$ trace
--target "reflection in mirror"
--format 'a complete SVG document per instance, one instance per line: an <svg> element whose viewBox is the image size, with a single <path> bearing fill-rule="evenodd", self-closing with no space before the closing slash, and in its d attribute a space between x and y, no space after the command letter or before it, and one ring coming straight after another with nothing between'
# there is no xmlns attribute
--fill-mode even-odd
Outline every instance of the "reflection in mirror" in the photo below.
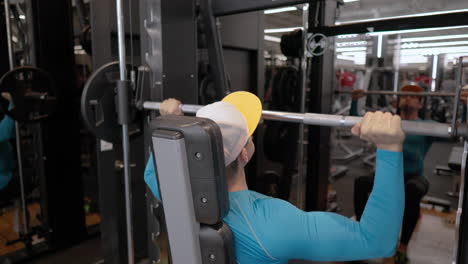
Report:
<svg viewBox="0 0 468 264"><path fill-rule="evenodd" d="M424 32L405 34L394 34L390 35L374 33L365 35L341 35L336 38L336 61L335 65L337 80L337 90L341 92L354 90L375 91L399 91L403 90L410 91L421 89L426 92L445 92L452 93L456 91L456 83L457 59L461 56L468 55L468 29L436 30L428 29ZM434 117L437 122L449 122L453 115L452 111L449 106L453 104L453 98L445 95L441 96L422 96L423 106L418 113L418 117L422 119ZM396 95L378 95L368 96L364 99L363 93L354 92L354 96L357 102L357 110L361 115L364 110L373 110L386 108L396 113L400 110L395 108L401 101ZM351 95L340 95L334 106L335 112L352 105Z"/></svg>
<svg viewBox="0 0 468 264"><path fill-rule="evenodd" d="M91 37L90 14L90 1L86 0L77 0L73 2L73 24L75 36L74 44L75 64L75 73L76 83L73 94L74 102L76 109L80 109L81 97L85 84L93 71L92 64L92 48ZM88 233L92 234L99 231L100 216L98 208L98 178L97 174L96 139L82 121L80 131L81 153L81 168L83 183L84 207L86 218L86 225L88 229Z"/></svg>
<svg viewBox="0 0 468 264"><path fill-rule="evenodd" d="M47 204L46 181L44 163L46 146L42 145L47 134L42 122L26 123L21 122L17 123L19 129L16 135L15 120L0 112L0 262L12 260L47 249L49 233L50 220L53 216L48 215ZM35 66L34 28L32 24L33 13L31 1L11 0L9 5L12 51L12 59L15 67L26 66ZM81 142L81 174L83 178L84 210L89 234L95 234L98 230L100 220L97 203L98 197L97 188L95 148L95 140L83 126ZM76 1L82 5L73 4L75 32L76 85L73 89L75 108L79 109L80 96L84 85L92 70L90 66L90 56L81 46L83 28L88 26L89 1ZM12 89L12 93L6 92L1 92L0 103L3 109L14 109L14 93L23 89ZM21 88L36 90L34 85L20 80ZM5 27L5 16L2 10L0 26ZM32 247L38 250L28 252ZM8 65L8 60L3 62ZM17 145L17 134L19 138Z"/></svg>
<svg viewBox="0 0 468 264"><path fill-rule="evenodd" d="M437 122L450 123L454 115L458 114L458 120L464 120L466 106L454 110L454 93L460 85L457 81L458 57L468 56L468 29L461 28L448 30L428 29L417 32L374 33L359 35L340 35L335 38L335 68L336 78L333 111L338 114L362 116L368 111L381 111L399 114L402 119L418 122ZM447 263L451 261L455 240L455 221L458 197L463 146L456 140L445 140L423 136L407 135L403 146L405 183L405 212L398 249L394 259L404 264L407 258L413 263ZM375 166L375 147L368 143L352 136L347 129L335 128L332 138L335 147L332 153L333 163L346 172L333 178L332 185L336 191L338 204L342 214L359 220L373 185L373 177ZM396 92L432 92L431 96L412 96L397 95ZM376 91L395 92L393 95L365 94ZM466 84L467 75L463 72L460 84Z"/></svg>
<svg viewBox="0 0 468 264"><path fill-rule="evenodd" d="M2 113L0 117L0 203L1 210L0 217L0 232L2 239L0 246L0 255L8 255L32 245L39 243L45 239L41 235L41 228L43 224L41 218L40 193L38 189L41 171L40 160L36 147L38 142L33 126L15 122L11 116ZM29 35L30 19L26 11L27 4L23 1L11 1L8 6L12 49L11 60L13 67L17 67L31 64L32 58L31 40ZM0 100L3 109L15 112L18 101L14 100L19 94L13 89L3 87ZM1 17L2 21L1 25L5 28L5 11ZM30 232L37 230L35 236ZM9 65L8 60L3 63ZM7 36L3 41L8 41ZM29 88L24 86L25 91Z"/></svg>
<svg viewBox="0 0 468 264"><path fill-rule="evenodd" d="M454 115L458 113L458 120L463 120L466 110L464 106L454 110L454 94L447 97L447 93L454 93L459 86L457 82L458 57L468 55L468 27L462 26L452 29L437 28L355 35L342 35L335 37L335 78L333 114L362 116L368 111L383 111L398 114L404 119L419 122L435 122L450 123ZM455 245L455 220L458 198L462 153L461 144L455 140L444 140L421 136L407 135L404 145L404 166L406 197L406 210L396 256L382 261L386 263L405 263L409 259L413 263L450 263ZM328 210L358 220L362 214L372 187L375 168L376 147L351 135L349 129L335 128L332 133L332 164L328 197ZM296 6L265 11L265 101L266 107L274 106L275 93L290 98L283 92L294 85L278 86L283 69L295 64L292 54L285 53L283 40L302 28L302 13ZM467 3L460 1L429 2L409 1L394 1L388 6L388 1L346 0L340 10L337 24L351 21L425 13L435 11L466 11ZM269 155L273 150L264 149L270 170L263 175L267 183L265 193L282 198L280 187L284 188L284 157ZM438 92L439 96L399 96L395 94L379 95L367 95L366 91L379 92ZM290 201L297 205L295 184L292 184ZM463 72L461 84L466 84L468 74ZM278 146L270 141L264 145Z"/></svg>
<svg viewBox="0 0 468 264"><path fill-rule="evenodd" d="M384 0L344 0L340 8L336 22L336 24L353 23L376 20L382 20L391 18L395 18L441 14L444 14L458 12L466 12L468 8L468 4L466 1L452 0L439 1L435 0L393 0L390 5L389 2Z"/></svg>
<svg viewBox="0 0 468 264"><path fill-rule="evenodd" d="M265 80L264 109L268 110L292 112L303 112L305 108L305 79L307 67L302 67L308 63L301 55L304 38L303 31L308 19L308 5L293 6L268 10L264 11L266 24L264 38L265 42ZM305 189L304 180L305 170L303 164L299 161L304 159L303 145L296 142L303 142L304 130L303 125L265 121L264 150L265 156L263 160L265 169L263 176L265 182L261 191L265 194L287 200L300 208L305 208Z"/></svg>

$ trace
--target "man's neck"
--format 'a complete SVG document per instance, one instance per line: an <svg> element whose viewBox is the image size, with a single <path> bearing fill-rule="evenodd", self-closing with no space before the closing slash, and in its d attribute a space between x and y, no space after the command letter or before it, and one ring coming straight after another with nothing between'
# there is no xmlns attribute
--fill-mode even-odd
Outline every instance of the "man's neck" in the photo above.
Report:
<svg viewBox="0 0 468 264"><path fill-rule="evenodd" d="M419 118L418 113L419 112L415 111L408 112L403 111L400 113L401 119L406 120L417 120Z"/></svg>
<svg viewBox="0 0 468 264"><path fill-rule="evenodd" d="M241 191L249 189L248 188L246 181L245 173L243 168L239 168L239 170L235 172L234 171L234 175L227 175L228 183L228 191L230 192L234 192Z"/></svg>

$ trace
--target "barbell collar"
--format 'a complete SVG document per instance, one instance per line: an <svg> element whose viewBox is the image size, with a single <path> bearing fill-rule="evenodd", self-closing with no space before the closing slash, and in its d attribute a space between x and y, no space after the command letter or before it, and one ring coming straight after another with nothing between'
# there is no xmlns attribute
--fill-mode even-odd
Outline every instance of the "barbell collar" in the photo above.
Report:
<svg viewBox="0 0 468 264"><path fill-rule="evenodd" d="M132 94L131 85L130 81L124 81L121 80L117 81L117 104L118 116L119 124L123 125L125 124L129 124L130 120L129 103L129 98L131 98Z"/></svg>

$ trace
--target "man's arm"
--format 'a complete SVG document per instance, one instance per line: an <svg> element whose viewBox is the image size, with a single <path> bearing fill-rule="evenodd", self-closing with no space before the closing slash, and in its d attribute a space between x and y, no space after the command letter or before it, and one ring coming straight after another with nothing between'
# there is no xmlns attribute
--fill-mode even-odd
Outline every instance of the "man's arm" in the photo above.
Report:
<svg viewBox="0 0 468 264"><path fill-rule="evenodd" d="M0 122L0 142L3 142L8 141L13 138L14 134L15 126L15 121L8 116L9 115L4 115L3 119ZM7 92L3 92L0 96L4 99L5 99L9 102L8 106L8 110L11 110L14 106L11 94Z"/></svg>
<svg viewBox="0 0 468 264"><path fill-rule="evenodd" d="M273 203L265 207L267 216L271 221L267 230L272 230L265 239L267 249L275 259L299 259L319 261L344 261L368 259L392 256L397 245L404 208L403 158L401 152L395 152L378 150L376 171L374 188L371 194L360 222L357 222L337 214L322 212L304 212L286 202L278 200L265 200Z"/></svg>
<svg viewBox="0 0 468 264"><path fill-rule="evenodd" d="M155 197L159 200L161 200L157 179L156 178L156 174L154 164L153 154L150 153L145 170L144 175L144 179L146 183L152 192ZM181 102L175 99L170 98L163 101L160 108L160 113L162 116L167 115L178 115L182 116L183 114L179 106L180 106Z"/></svg>
<svg viewBox="0 0 468 264"><path fill-rule="evenodd" d="M460 103L462 104L463 108L461 119L462 124L463 123L466 123L467 112L468 94L468 85L465 85L462 90L460 94Z"/></svg>
<svg viewBox="0 0 468 264"><path fill-rule="evenodd" d="M8 141L13 138L15 129L15 122L8 116L6 114L0 123L0 142L3 142Z"/></svg>
<svg viewBox="0 0 468 264"><path fill-rule="evenodd" d="M153 154L151 153L148 159L144 174L144 179L147 185L152 192L155 197L159 200L161 200L159 189L154 166L153 158Z"/></svg>
<svg viewBox="0 0 468 264"><path fill-rule="evenodd" d="M404 210L404 186L402 144L404 137L401 127L400 117L378 112L374 114L367 112L361 124L357 124L352 130L353 134L376 144L378 149L374 187L360 222L356 222L339 215L321 212L307 213L297 209L285 202L274 206L265 206L267 212L263 212L270 219L272 227L268 227L268 242L269 251L277 258L288 259L303 259L321 261L339 261L365 259L390 256L394 253L397 243Z"/></svg>
<svg viewBox="0 0 468 264"><path fill-rule="evenodd" d="M353 99L351 103L350 109L350 113L349 111L350 116L359 116L358 111L358 101Z"/></svg>
<svg viewBox="0 0 468 264"><path fill-rule="evenodd" d="M349 114L352 116L359 116L358 109L358 100L364 96L364 91L359 89L357 89L352 91L352 99L351 103L350 110Z"/></svg>

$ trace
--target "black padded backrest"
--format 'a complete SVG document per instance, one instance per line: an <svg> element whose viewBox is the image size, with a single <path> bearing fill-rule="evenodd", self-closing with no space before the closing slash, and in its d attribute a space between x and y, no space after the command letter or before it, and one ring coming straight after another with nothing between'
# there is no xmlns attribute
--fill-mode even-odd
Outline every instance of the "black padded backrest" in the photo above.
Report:
<svg viewBox="0 0 468 264"><path fill-rule="evenodd" d="M226 179L225 176L225 167L221 133L219 128L216 123L209 119L180 116L166 116L158 117L152 124L153 131L158 130L168 130L181 132L185 140L194 205L197 221L203 224L218 224L224 216L226 216L229 210L229 203Z"/></svg>
<svg viewBox="0 0 468 264"><path fill-rule="evenodd" d="M236 262L234 261L233 238L232 233L229 227L225 223L221 223L217 226L202 226L200 233L200 241L202 257L202 263L219 264L233 264Z"/></svg>
<svg viewBox="0 0 468 264"><path fill-rule="evenodd" d="M208 119L180 116L164 116L157 119L151 123L152 137L168 139L183 139L185 148L181 157L187 156L188 175L192 195L195 217L194 217L200 228L191 229L195 234L189 234L192 239L199 239L200 253L201 263L206 264L235 264L232 232L226 224L222 222L222 218L229 212L229 201L228 194L221 132L216 123ZM189 238L188 234L180 235L177 231L173 231L174 239L181 239L183 244ZM186 254L186 252L179 252L171 248L171 255L178 254ZM174 227L174 223L166 216L166 224ZM179 185L173 185L171 192L178 192ZM165 173L166 177L171 177L172 167ZM168 163L162 163L159 168L172 166ZM171 150L158 149L160 154ZM176 244L173 239L174 246L180 248L180 244ZM154 167L158 170L158 159ZM162 200L165 209L165 199L163 195ZM155 227L160 225L157 221ZM160 158L164 159L164 155Z"/></svg>

